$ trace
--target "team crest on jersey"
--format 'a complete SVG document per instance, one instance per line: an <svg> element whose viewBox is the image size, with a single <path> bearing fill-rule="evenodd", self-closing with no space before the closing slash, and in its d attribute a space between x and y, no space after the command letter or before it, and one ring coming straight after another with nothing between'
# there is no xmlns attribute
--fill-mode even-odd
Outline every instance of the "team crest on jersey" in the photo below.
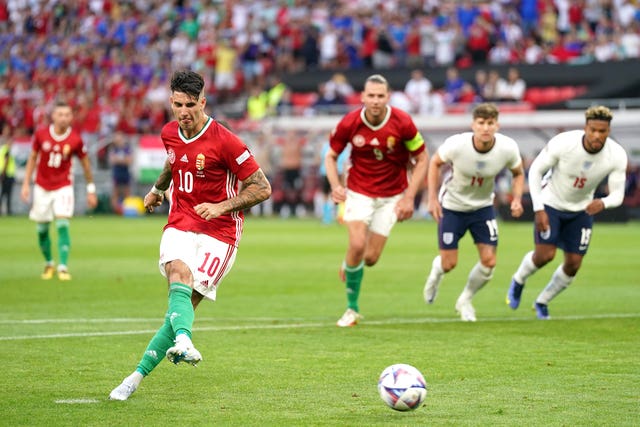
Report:
<svg viewBox="0 0 640 427"><path fill-rule="evenodd" d="M476 161L476 168L479 170L481 170L485 168L486 166L486 162L482 161L478 161L477 163Z"/></svg>
<svg viewBox="0 0 640 427"><path fill-rule="evenodd" d="M360 134L356 134L353 138L352 142L355 147L362 147L364 146L366 142L364 137L361 135Z"/></svg>
<svg viewBox="0 0 640 427"><path fill-rule="evenodd" d="M167 152L169 162L172 164L174 163L176 159L176 155L174 150L171 148L169 148Z"/></svg>
<svg viewBox="0 0 640 427"><path fill-rule="evenodd" d="M447 244L451 244L453 241L453 233L451 232L446 232L444 233L443 234L443 243L449 245Z"/></svg>
<svg viewBox="0 0 640 427"><path fill-rule="evenodd" d="M200 178L204 178L205 176L204 168L205 166L205 156L203 153L199 153L196 157L196 177Z"/></svg>
<svg viewBox="0 0 640 427"><path fill-rule="evenodd" d="M397 141L396 141L395 137L391 136L390 135L387 139L387 146L388 152L392 152L394 149L395 145Z"/></svg>
<svg viewBox="0 0 640 427"><path fill-rule="evenodd" d="M199 153L196 158L196 169L200 171L202 171L204 168L205 162L205 158L204 154L200 153Z"/></svg>

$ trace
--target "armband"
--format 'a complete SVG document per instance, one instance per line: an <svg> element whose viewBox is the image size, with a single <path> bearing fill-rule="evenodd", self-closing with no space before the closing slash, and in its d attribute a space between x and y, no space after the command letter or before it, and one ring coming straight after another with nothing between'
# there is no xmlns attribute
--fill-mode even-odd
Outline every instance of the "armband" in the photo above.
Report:
<svg viewBox="0 0 640 427"><path fill-rule="evenodd" d="M96 193L96 185L93 183L88 183L86 187L87 193L94 194Z"/></svg>
<svg viewBox="0 0 640 427"><path fill-rule="evenodd" d="M159 189L154 185L150 191L152 193L156 195L162 196L164 195L164 191Z"/></svg>

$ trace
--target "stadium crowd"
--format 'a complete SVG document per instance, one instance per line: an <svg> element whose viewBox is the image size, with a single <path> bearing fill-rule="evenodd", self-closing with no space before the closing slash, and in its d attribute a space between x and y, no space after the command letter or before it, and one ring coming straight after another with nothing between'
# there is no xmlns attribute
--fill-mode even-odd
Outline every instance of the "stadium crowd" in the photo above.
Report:
<svg viewBox="0 0 640 427"><path fill-rule="evenodd" d="M108 0L0 0L0 120L19 134L31 132L44 117L51 100L61 92L75 104L77 121L85 132L105 134L115 129L128 133L157 132L166 119L167 79L173 69L188 67L208 76L209 97L219 102L250 93L250 88L270 86L269 76L281 73L302 72L319 67L324 69L447 66L463 67L473 64L609 61L640 57L640 14L637 2L626 0L504 0L456 1L414 0L400 1L360 0L292 1L187 0L170 2L155 0L119 1Z"/></svg>
<svg viewBox="0 0 640 427"><path fill-rule="evenodd" d="M225 118L215 106L240 100L248 118L287 113L291 94L279 75L317 70L359 69L383 70L394 67L406 67L417 70L433 66L448 67L454 75L457 69L473 65L601 62L640 57L640 8L635 0L444 0L254 0L178 0L171 2L159 0L116 1L112 0L0 0L0 129L10 129L4 135L16 137L30 135L39 124L45 123L54 98L63 96L75 109L75 124L94 151L108 144L116 131L126 135L157 134L170 116L168 105L168 79L174 69L189 68L206 76L209 102L215 116ZM477 82L453 82L453 89L440 87L446 103L458 97L478 96ZM441 100L426 107L410 97L396 102L413 102L413 112L433 111ZM333 95L326 93L334 82L320 82L318 103ZM264 111L251 115L251 101Z"/></svg>

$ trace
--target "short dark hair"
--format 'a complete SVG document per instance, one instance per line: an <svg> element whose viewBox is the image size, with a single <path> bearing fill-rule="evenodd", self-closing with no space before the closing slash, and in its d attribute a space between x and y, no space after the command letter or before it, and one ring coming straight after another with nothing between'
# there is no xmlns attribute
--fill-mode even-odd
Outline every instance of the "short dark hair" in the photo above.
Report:
<svg viewBox="0 0 640 427"><path fill-rule="evenodd" d="M604 106L592 106L586 110L585 115L586 121L593 120L597 120L606 121L610 123L613 117L612 113L611 113L610 109Z"/></svg>
<svg viewBox="0 0 640 427"><path fill-rule="evenodd" d="M204 89L204 81L201 75L190 70L179 70L174 73L171 79L170 88L172 92L181 92L186 94L196 100L198 100Z"/></svg>
<svg viewBox="0 0 640 427"><path fill-rule="evenodd" d="M499 111L496 105L492 103L481 103L476 106L473 110L472 115L474 120L478 118L487 119L498 119Z"/></svg>

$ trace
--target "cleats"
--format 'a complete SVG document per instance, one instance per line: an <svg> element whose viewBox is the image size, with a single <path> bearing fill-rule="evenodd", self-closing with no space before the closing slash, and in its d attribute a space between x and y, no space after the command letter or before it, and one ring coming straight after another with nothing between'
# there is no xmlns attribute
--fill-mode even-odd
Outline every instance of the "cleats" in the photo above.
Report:
<svg viewBox="0 0 640 427"><path fill-rule="evenodd" d="M58 274L58 279L61 281L68 281L72 278L68 270L64 269L58 269L57 276Z"/></svg>
<svg viewBox="0 0 640 427"><path fill-rule="evenodd" d="M337 327L349 327L357 325L359 321L364 317L360 315L361 314L350 308L345 311L345 312L342 316L337 322Z"/></svg>
<svg viewBox="0 0 640 427"><path fill-rule="evenodd" d="M166 355L168 360L175 364L182 362L191 364L191 365L195 366L203 359L200 353L193 345L190 339L185 336L185 339L176 338L176 345L175 345L167 350Z"/></svg>
<svg viewBox="0 0 640 427"><path fill-rule="evenodd" d="M423 294L425 302L429 304L433 303L437 294L438 289L439 285L439 281L434 279L429 275L424 287Z"/></svg>
<svg viewBox="0 0 640 427"><path fill-rule="evenodd" d="M519 307L521 297L524 285L519 283L514 279L512 278L509 290L506 298L506 302L510 307L513 311Z"/></svg>
<svg viewBox="0 0 640 427"><path fill-rule="evenodd" d="M467 322L476 322L475 310L473 306L469 300L462 301L458 300L455 306L456 311L460 314L461 320Z"/></svg>
<svg viewBox="0 0 640 427"><path fill-rule="evenodd" d="M551 318L550 317L547 304L544 304L536 302L534 305L534 308L536 312L536 317L541 320L548 320Z"/></svg>
<svg viewBox="0 0 640 427"><path fill-rule="evenodd" d="M136 385L129 383L125 380L118 386L112 390L109 396L109 399L112 400L125 401L136 391L137 387Z"/></svg>
<svg viewBox="0 0 640 427"><path fill-rule="evenodd" d="M48 280L52 279L55 273L55 269L54 265L46 264L43 272L40 277L44 280Z"/></svg>

